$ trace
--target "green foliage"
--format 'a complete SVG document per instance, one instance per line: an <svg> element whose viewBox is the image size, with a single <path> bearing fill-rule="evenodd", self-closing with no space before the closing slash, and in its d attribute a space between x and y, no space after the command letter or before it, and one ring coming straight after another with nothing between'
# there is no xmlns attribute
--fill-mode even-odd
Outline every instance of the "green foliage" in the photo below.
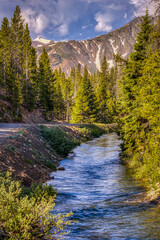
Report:
<svg viewBox="0 0 160 240"><path fill-rule="evenodd" d="M106 58L104 58L104 59L101 66L101 71L99 75L99 82L96 93L98 108L98 122L109 123L113 122L114 118L114 117L116 114L116 102L115 97L113 91L115 84L115 79L113 75L113 68L111 74L109 75L108 67L107 65Z"/></svg>
<svg viewBox="0 0 160 240"><path fill-rule="evenodd" d="M44 47L43 50L43 51L39 59L39 74L40 92L40 102L42 106L45 110L47 112L51 112L51 114L53 114L54 106L54 96L55 92L54 83L54 78L50 65L50 61L47 53Z"/></svg>
<svg viewBox="0 0 160 240"><path fill-rule="evenodd" d="M68 155L68 154L77 144L77 142L73 139L68 136L67 135L62 129L58 127L48 128L44 126L41 126L41 132L42 136L46 139L54 150L55 151L59 154L64 157Z"/></svg>
<svg viewBox="0 0 160 240"><path fill-rule="evenodd" d="M53 171L56 171L57 168L56 167L53 163L52 161L47 160L45 164L47 164L45 165Z"/></svg>
<svg viewBox="0 0 160 240"><path fill-rule="evenodd" d="M96 103L96 98L91 84L89 78L87 69L85 66L84 73L84 74L79 87L75 100L75 105L73 109L72 116L72 121L76 123L91 123L95 121L96 119L96 112L97 108Z"/></svg>
<svg viewBox="0 0 160 240"><path fill-rule="evenodd" d="M50 199L48 198L53 197L55 199L57 191L51 186L53 185L47 185L46 183L44 184L33 184L29 190L29 193L28 194L30 198L33 197L38 201L44 198L46 199Z"/></svg>
<svg viewBox="0 0 160 240"><path fill-rule="evenodd" d="M24 21L22 18L20 9L17 5L10 23L7 18L4 18L1 26L0 35L0 49L1 61L0 59L1 68L0 77L1 75L0 86L0 90L4 89L1 97L10 101L13 105L13 113L16 119L22 117L20 112L23 104L28 110L33 110L35 106L35 100L37 73L36 58L36 54L34 49L32 46L32 42L29 33L28 25L24 26Z"/></svg>
<svg viewBox="0 0 160 240"><path fill-rule="evenodd" d="M0 175L0 231L2 239L8 239L12 240L21 239L27 240L38 239L53 239L56 233L61 232L63 236L66 232L64 228L68 225L72 222L66 219L73 214L72 213L61 215L52 215L54 214L49 212L52 211L54 206L55 191L51 187L46 185L32 186L28 194L24 192L19 181L12 179L11 175L8 171L6 174Z"/></svg>
<svg viewBox="0 0 160 240"><path fill-rule="evenodd" d="M156 186L160 178L160 173L159 169L160 165L160 108L160 70L159 66L160 62L160 49L155 47L155 36L159 37L157 33L157 28L151 26L151 21L147 12L143 19L134 49L135 49L128 60L124 69L120 85L120 93L119 97L120 109L120 121L122 134L124 141L124 152L127 158L129 158L128 163L134 170L135 177L142 180L147 187Z"/></svg>
<svg viewBox="0 0 160 240"><path fill-rule="evenodd" d="M94 124L84 124L80 125L80 127L79 131L82 135L82 136L87 139L92 139L94 137L99 137L106 132L105 130L98 126Z"/></svg>
<svg viewBox="0 0 160 240"><path fill-rule="evenodd" d="M80 134L84 139L85 140L87 140L91 138L91 133L88 128L87 129L84 125L82 128L81 126L79 130L78 128L78 131Z"/></svg>

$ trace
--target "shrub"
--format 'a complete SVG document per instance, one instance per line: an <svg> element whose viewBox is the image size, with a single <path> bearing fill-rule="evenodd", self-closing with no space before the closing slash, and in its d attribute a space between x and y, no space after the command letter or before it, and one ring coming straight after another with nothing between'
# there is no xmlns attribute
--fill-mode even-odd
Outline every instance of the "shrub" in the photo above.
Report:
<svg viewBox="0 0 160 240"><path fill-rule="evenodd" d="M59 232L63 235L65 234L64 226L70 225L71 222L66 219L71 216L72 213L61 215L54 215L50 213L54 206L55 192L51 186L44 185L34 186L31 187L29 194L24 193L21 185L19 181L12 179L11 175L8 171L4 176L0 174L0 234L2 239L16 240L21 239L27 240L40 239L53 239L55 234Z"/></svg>
<svg viewBox="0 0 160 240"><path fill-rule="evenodd" d="M95 137L99 137L106 132L105 131L105 130L94 124L84 124L80 125L80 130L81 128L80 133L81 133L83 134L84 132L84 137L87 137L89 139Z"/></svg>
<svg viewBox="0 0 160 240"><path fill-rule="evenodd" d="M82 128L81 126L78 130L80 134L83 138L87 140L88 139L91 137L91 133L90 130L85 127Z"/></svg>
<svg viewBox="0 0 160 240"><path fill-rule="evenodd" d="M41 133L44 138L48 141L52 148L53 149L59 154L64 157L68 155L68 154L77 144L74 140L74 139L70 137L70 139L67 135L62 129L58 127L48 128L45 126L41 126Z"/></svg>
<svg viewBox="0 0 160 240"><path fill-rule="evenodd" d="M52 162L48 160L47 160L45 164L47 164L45 165L53 171L56 171L57 169L55 165L52 163L54 162Z"/></svg>

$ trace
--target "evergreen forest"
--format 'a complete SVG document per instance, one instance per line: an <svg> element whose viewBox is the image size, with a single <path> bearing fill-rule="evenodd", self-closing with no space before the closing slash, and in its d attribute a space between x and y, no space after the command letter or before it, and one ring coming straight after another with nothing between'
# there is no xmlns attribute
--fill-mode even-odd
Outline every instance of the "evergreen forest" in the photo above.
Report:
<svg viewBox="0 0 160 240"><path fill-rule="evenodd" d="M118 102L120 130L124 142L123 147L123 158L133 171L136 178L141 179L146 187L153 190L160 191L160 17L157 18L154 25L147 11L144 17L134 46L134 50L125 63L121 58L120 64L123 65L121 78L119 82L119 93Z"/></svg>
<svg viewBox="0 0 160 240"><path fill-rule="evenodd" d="M16 121L21 121L22 118L23 110L26 109L31 112L35 109L39 109L43 114L47 120L65 120L69 122L82 123L103 122L108 123L113 122L116 111L116 70L112 68L109 72L105 56L101 66L101 70L94 74L89 73L85 66L83 73L79 64L76 68L72 68L68 78L61 69L57 69L53 72L50 65L50 59L44 47L38 61L36 55L36 51L32 44L29 30L27 24L25 25L21 15L21 9L17 6L10 22L7 18L3 18L0 31L0 100L2 104L6 101L10 103L12 107L11 116ZM6 119L1 109L1 121Z"/></svg>

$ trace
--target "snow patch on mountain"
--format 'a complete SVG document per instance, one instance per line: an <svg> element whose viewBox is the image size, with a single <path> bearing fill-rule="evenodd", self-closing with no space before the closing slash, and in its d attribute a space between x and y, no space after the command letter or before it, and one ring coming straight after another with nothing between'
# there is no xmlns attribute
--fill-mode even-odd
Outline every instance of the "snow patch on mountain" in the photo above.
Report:
<svg viewBox="0 0 160 240"><path fill-rule="evenodd" d="M123 40L120 36L121 42L121 43L124 47L124 41L125 43L124 38Z"/></svg>
<svg viewBox="0 0 160 240"><path fill-rule="evenodd" d="M85 45L85 46L88 51L88 43L85 39L84 41L82 41Z"/></svg>
<svg viewBox="0 0 160 240"><path fill-rule="evenodd" d="M112 44L116 41L112 39L109 39L111 45L113 50L114 54L117 54L118 46L116 46L116 47Z"/></svg>
<svg viewBox="0 0 160 240"><path fill-rule="evenodd" d="M114 61L111 59L112 60L108 60L107 62L109 66L110 70L113 66L114 68Z"/></svg>
<svg viewBox="0 0 160 240"><path fill-rule="evenodd" d="M41 37L39 37L35 39L32 41L37 41L44 44L48 44L52 41L50 40L48 40Z"/></svg>
<svg viewBox="0 0 160 240"><path fill-rule="evenodd" d="M96 56L96 60L95 61L97 69L100 70L101 65L100 58L101 45L97 45L98 48Z"/></svg>
<svg viewBox="0 0 160 240"><path fill-rule="evenodd" d="M122 57L126 57L128 53L124 53L122 56Z"/></svg>

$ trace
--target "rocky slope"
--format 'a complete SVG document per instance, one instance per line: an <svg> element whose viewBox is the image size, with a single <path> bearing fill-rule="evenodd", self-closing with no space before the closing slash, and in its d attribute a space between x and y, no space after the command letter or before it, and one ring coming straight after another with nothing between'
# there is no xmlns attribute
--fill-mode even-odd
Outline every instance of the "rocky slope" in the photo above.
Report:
<svg viewBox="0 0 160 240"><path fill-rule="evenodd" d="M45 46L50 58L52 70L53 69L61 67L62 71L69 75L71 67L75 67L80 64L82 68L86 65L90 72L94 72L99 69L104 56L106 56L110 69L115 64L113 58L113 53L120 54L123 58L127 58L129 54L133 51L133 45L135 42L136 36L139 30L139 26L142 20L140 17L139 17L126 24L125 26L107 34L100 36L94 38L89 40L80 41L70 40L72 41L55 42L51 40L47 40L42 38L38 38L33 41L33 46L36 47L38 56L41 54L43 46Z"/></svg>

